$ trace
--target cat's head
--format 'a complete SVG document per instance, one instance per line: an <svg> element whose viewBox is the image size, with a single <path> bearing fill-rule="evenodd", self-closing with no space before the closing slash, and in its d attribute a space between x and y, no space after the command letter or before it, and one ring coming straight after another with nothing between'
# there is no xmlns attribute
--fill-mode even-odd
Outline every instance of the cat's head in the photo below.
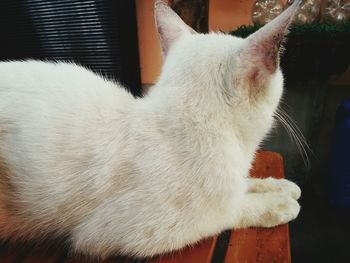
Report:
<svg viewBox="0 0 350 263"><path fill-rule="evenodd" d="M161 75L158 82L163 90L158 91L170 99L175 96L179 100L189 99L195 107L205 106L210 111L215 110L228 112L234 117L239 118L243 115L247 120L253 117L265 121L270 120L279 102L283 88L283 78L279 64L279 55L282 48L284 38L287 33L290 24L298 8L300 1L295 1L295 3L274 20L245 39L240 38L225 34L219 33L199 34L183 22L177 14L161 0L155 0L155 19L158 31L164 62Z"/></svg>

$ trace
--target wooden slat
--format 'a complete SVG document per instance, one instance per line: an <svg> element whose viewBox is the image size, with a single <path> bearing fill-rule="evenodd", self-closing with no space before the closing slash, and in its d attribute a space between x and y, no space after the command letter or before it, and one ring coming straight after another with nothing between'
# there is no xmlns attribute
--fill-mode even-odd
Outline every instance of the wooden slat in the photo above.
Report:
<svg viewBox="0 0 350 263"><path fill-rule="evenodd" d="M148 260L147 263L203 263L210 263L215 246L217 237L214 237L203 240L193 247L188 247L178 252L164 256L163 256Z"/></svg>
<svg viewBox="0 0 350 263"><path fill-rule="evenodd" d="M79 258L71 258L67 259L64 263L88 263L89 261L87 259Z"/></svg>
<svg viewBox="0 0 350 263"><path fill-rule="evenodd" d="M29 246L27 245L23 246L23 243L22 245L12 246L8 245L4 247L1 253L0 260L1 263L21 263L24 258L25 258L27 254L29 254L32 249L33 246Z"/></svg>
<svg viewBox="0 0 350 263"><path fill-rule="evenodd" d="M26 255L21 262L22 263L38 263L40 259L40 263L56 263L57 259L59 256L60 251L55 250L57 251L52 250L48 251L48 249L41 247L36 247L33 249L27 254Z"/></svg>
<svg viewBox="0 0 350 263"><path fill-rule="evenodd" d="M251 171L250 174L251 177L260 178L274 177L275 178L280 179L284 178L284 166L283 159L281 155L277 153L268 151L259 151L256 156L256 158Z"/></svg>
<svg viewBox="0 0 350 263"><path fill-rule="evenodd" d="M252 228L233 231L231 234L229 245L225 259L225 263L268 263L272 262L287 263L291 262L289 233L288 224L284 224L273 228ZM261 178L272 177L279 178L284 178L284 174L283 159L279 154L271 152L259 152L251 172L252 177Z"/></svg>
<svg viewBox="0 0 350 263"><path fill-rule="evenodd" d="M16 249L10 248L6 250L6 252L3 252L5 253L1 255L1 257L0 262L3 263L11 263L18 255L18 251L14 250Z"/></svg>
<svg viewBox="0 0 350 263"><path fill-rule="evenodd" d="M35 252L34 252L24 257L24 259L20 262L23 263L38 263L39 259L41 263L54 263L56 258L54 257L56 256L43 256L42 254Z"/></svg>

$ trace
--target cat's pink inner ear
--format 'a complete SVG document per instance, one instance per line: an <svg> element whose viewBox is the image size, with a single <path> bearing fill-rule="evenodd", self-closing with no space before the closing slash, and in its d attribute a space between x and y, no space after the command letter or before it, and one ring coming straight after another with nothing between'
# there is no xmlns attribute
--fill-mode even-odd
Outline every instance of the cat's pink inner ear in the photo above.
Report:
<svg viewBox="0 0 350 263"><path fill-rule="evenodd" d="M245 54L249 57L253 57L254 63L256 63L264 69L271 73L275 72L278 66L279 62L279 56L282 45L285 37L288 33L288 28L293 20L294 16L300 5L300 1L295 1L295 3L291 6L279 16L275 19L269 23L247 38L248 43L244 51Z"/></svg>
<svg viewBox="0 0 350 263"><path fill-rule="evenodd" d="M156 25L163 55L164 56L167 54L172 45L182 37L187 34L192 34L196 33L194 30L184 23L184 22L166 3L161 0L156 0L155 3L154 13Z"/></svg>

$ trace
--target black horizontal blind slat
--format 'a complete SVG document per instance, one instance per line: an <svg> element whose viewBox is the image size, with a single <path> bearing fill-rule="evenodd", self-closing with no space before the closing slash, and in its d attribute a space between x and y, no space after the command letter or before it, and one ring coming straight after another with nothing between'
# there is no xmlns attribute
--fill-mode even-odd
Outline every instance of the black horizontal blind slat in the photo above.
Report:
<svg viewBox="0 0 350 263"><path fill-rule="evenodd" d="M0 0L0 33L4 41L0 41L0 60L33 58L38 59L49 59L75 61L103 74L116 77L128 86L135 95L141 95L139 64L137 42L135 0L124 0L120 1L110 0L62 0L58 1L48 0Z"/></svg>

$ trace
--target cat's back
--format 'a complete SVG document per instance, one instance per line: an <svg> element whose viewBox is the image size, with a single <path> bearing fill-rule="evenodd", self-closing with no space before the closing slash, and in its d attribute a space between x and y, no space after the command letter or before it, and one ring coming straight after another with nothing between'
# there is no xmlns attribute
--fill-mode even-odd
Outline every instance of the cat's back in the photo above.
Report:
<svg viewBox="0 0 350 263"><path fill-rule="evenodd" d="M30 61L18 61L0 62L0 92L1 96L0 105L8 102L6 106L15 105L17 101L23 107L27 103L32 105L38 102L49 104L53 107L60 105L60 109L64 110L64 105L69 104L69 108L80 105L81 106L85 104L110 105L122 108L129 104L134 100L133 96L117 83L110 81L99 75L83 67L73 63L57 62L49 62L29 60Z"/></svg>
<svg viewBox="0 0 350 263"><path fill-rule="evenodd" d="M78 147L83 137L87 141L93 141L110 126L111 122L116 123L125 117L124 112L133 105L136 99L120 85L73 63L32 61L15 61L13 62L0 62L0 149L7 145L12 149L19 148L14 146L20 143L34 149L40 143L44 147L62 145L62 140L69 141L72 147Z"/></svg>

